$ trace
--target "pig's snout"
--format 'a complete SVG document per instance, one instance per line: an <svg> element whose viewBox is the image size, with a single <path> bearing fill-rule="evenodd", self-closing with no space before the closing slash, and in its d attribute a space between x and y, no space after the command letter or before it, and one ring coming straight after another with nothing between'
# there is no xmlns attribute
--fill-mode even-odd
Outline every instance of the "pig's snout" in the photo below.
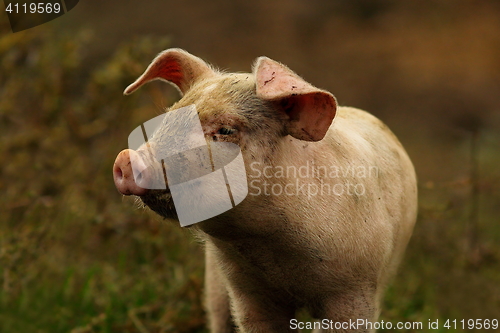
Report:
<svg viewBox="0 0 500 333"><path fill-rule="evenodd" d="M146 164L139 154L135 151L130 149L125 149L118 154L113 167L113 173L115 185L119 192L125 195L133 195L142 196L149 192L148 185L149 185L151 176ZM136 175L134 179L134 174Z"/></svg>

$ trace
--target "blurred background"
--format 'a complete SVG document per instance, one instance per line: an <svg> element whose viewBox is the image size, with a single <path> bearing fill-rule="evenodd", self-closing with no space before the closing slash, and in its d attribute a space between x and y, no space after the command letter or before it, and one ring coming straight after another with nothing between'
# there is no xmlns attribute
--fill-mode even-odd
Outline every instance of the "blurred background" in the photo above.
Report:
<svg viewBox="0 0 500 333"><path fill-rule="evenodd" d="M0 23L0 332L141 332L206 332L203 305L203 252L189 232L138 207L133 198L123 198L114 187L111 168L118 152L126 147L129 131L156 115L179 98L175 89L161 82L150 83L131 96L122 96L123 89L139 76L157 53L169 47L181 47L224 70L249 72L254 59L262 54L284 63L314 85L333 92L340 104L366 109L387 123L405 146L418 172L420 197L418 221L405 260L387 293L381 319L388 321L419 321L455 319L500 319L500 75L500 1L496 0L285 0L91 1L83 0L66 15L40 26L13 34L2 6Z"/></svg>

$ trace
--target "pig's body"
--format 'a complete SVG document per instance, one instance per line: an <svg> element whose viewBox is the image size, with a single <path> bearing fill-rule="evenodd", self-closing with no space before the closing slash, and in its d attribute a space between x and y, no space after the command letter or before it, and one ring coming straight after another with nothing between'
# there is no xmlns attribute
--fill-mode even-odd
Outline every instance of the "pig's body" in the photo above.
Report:
<svg viewBox="0 0 500 333"><path fill-rule="evenodd" d="M206 252L206 302L212 332L293 332L296 327L292 321L298 309L306 307L315 318L347 323L363 319L373 322L378 318L383 291L401 258L411 235L416 216L417 191L415 173L411 162L398 140L382 122L365 112L353 108L337 107L330 94L311 86L275 63L257 64L253 74L221 74L204 67L200 59L180 53L183 58L176 63L190 62L185 76L196 77L189 84L160 76L175 83L185 95L172 109L193 104L197 107L207 141L227 141L237 143L242 150L248 176L249 194L241 204L222 214L193 226L204 241ZM159 191L139 192L143 201L162 216L176 218L170 194ZM115 180L121 192L128 194L135 184L123 185L127 176L126 163L129 155L122 152L116 161L120 168L120 179ZM324 332L369 332L361 326L353 329L344 325L344 329L329 329ZM235 129L231 135L220 135L220 127ZM281 73L286 78L275 87L265 87L270 82L279 81ZM317 118L304 120L302 111ZM151 142L152 147L160 144L158 135ZM311 103L314 111L302 110ZM140 78L131 91L143 83ZM286 93L287 86L293 91ZM323 121L324 116L332 119Z"/></svg>
<svg viewBox="0 0 500 333"><path fill-rule="evenodd" d="M308 143L288 137L283 139L275 154L275 165L312 165L345 167L357 167L354 175L343 175L339 178L324 178L324 184L342 184L347 193L349 184L363 185L366 190L364 195L356 195L360 187L350 189L353 194L335 195L274 195L252 198L252 186L248 199L232 210L209 221L199 223L200 230L206 228L210 236L206 236L206 253L208 308L213 314L228 307L227 289L232 298L235 312L247 320L250 327L254 321L255 332L286 332L297 309L306 306L315 318L346 322L360 318L375 321L378 316L381 297L386 283L400 260L413 229L416 211L416 197L415 176L412 165L403 148L386 126L369 114L352 108L339 108L335 121L325 138L321 142ZM220 332L218 318L227 318L229 313L212 319L212 331ZM267 180L271 183L295 184L296 180L285 178ZM356 176L367 170L366 178ZM258 178L249 178L249 186ZM299 178L307 184L312 179ZM211 225L221 226L214 231ZM311 182L320 186L318 179ZM247 171L253 167L247 164Z"/></svg>

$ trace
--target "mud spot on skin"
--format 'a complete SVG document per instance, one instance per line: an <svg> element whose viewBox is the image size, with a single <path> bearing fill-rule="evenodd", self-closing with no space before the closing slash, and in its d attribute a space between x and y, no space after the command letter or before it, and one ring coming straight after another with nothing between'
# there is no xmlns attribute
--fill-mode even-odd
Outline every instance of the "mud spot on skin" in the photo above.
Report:
<svg viewBox="0 0 500 333"><path fill-rule="evenodd" d="M264 85L265 85L270 82L274 80L275 78L275 72L274 72L270 75L272 76L271 79L264 81Z"/></svg>
<svg viewBox="0 0 500 333"><path fill-rule="evenodd" d="M355 193L354 192L353 197L354 201L357 206L360 202L360 200L359 196Z"/></svg>
<svg viewBox="0 0 500 333"><path fill-rule="evenodd" d="M309 133L303 128L301 129L304 134L305 132L306 137L311 141L315 141L313 136Z"/></svg>

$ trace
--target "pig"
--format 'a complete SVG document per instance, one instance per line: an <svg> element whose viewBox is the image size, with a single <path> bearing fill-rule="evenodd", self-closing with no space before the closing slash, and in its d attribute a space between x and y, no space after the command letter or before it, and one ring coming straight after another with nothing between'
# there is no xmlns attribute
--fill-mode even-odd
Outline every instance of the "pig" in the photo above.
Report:
<svg viewBox="0 0 500 333"><path fill-rule="evenodd" d="M250 73L225 73L215 69L203 60L181 49L168 49L157 56L141 76L124 91L127 96L149 81L163 80L174 85L183 97L166 112L195 104L207 143L226 142L237 144L241 150L247 175L248 195L240 204L222 214L194 224L190 228L203 243L206 263L205 282L205 303L210 331L220 333L236 332L245 333L299 332L306 323L295 320L296 311L304 309L317 320L316 332L374 332L372 324L379 318L384 292L402 258L416 221L417 203L416 174L411 161L400 142L385 124L369 113L355 108L338 106L335 98L330 92L313 86L284 65L266 57L257 58ZM145 145L136 150L127 149L120 152L113 167L115 185L121 194L138 196L145 205L166 219L175 221L177 216L170 189L148 189L143 181L153 174L146 150L159 147L167 124L163 124ZM142 182L134 180L132 169L139 165Z"/></svg>

